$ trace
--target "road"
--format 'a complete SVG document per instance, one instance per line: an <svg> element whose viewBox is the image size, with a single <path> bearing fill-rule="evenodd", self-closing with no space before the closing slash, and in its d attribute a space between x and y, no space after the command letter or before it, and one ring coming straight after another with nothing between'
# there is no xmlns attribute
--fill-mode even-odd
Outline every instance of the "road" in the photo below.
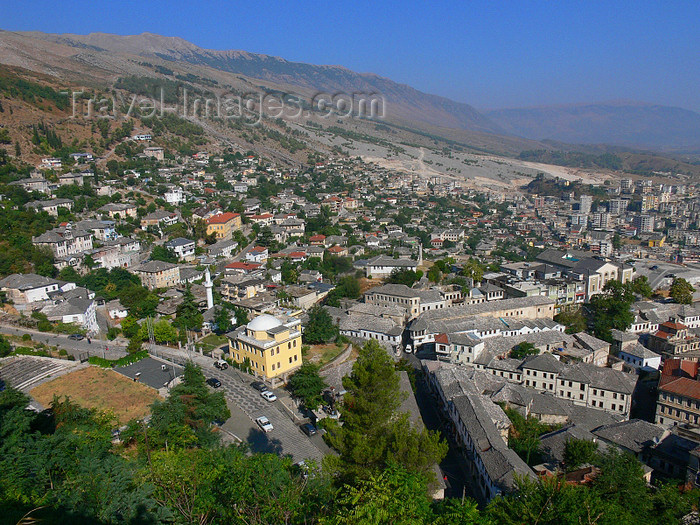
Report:
<svg viewBox="0 0 700 525"><path fill-rule="evenodd" d="M448 453L439 466L446 479L445 496L455 498L465 496L474 498L478 491L474 491L469 483L468 466L461 450L449 436L445 423L445 419L440 412L436 401L429 389L421 368L420 360L429 357L421 352L418 356L404 353L404 357L418 372L415 396L424 424L429 430L438 431L449 445Z"/></svg>
<svg viewBox="0 0 700 525"><path fill-rule="evenodd" d="M279 400L272 403L266 402L250 384L254 378L232 367L224 371L218 370L213 366L214 360L197 352L157 345L145 345L153 355L181 364L191 360L200 366L207 377L217 377L221 382L226 399L237 406L248 419L234 422L236 429L230 431L244 441L248 441L254 451L273 452L283 455L289 455L296 461L313 459L320 465L322 458L329 450L319 434L310 438L304 434L292 420L293 416ZM117 359L126 355L126 340L107 341L92 339L91 344L85 339L78 341L71 339L67 336L41 332L30 329L4 325L0 325L0 333L18 336L29 333L34 341L64 349L78 360L87 356L97 356L109 359ZM258 416L267 416L275 428L272 432L265 434L258 429L254 421ZM237 435L242 429L247 430L247 435ZM287 393L278 391L277 395L281 397Z"/></svg>
<svg viewBox="0 0 700 525"><path fill-rule="evenodd" d="M65 335L43 332L26 328L18 327L7 325L0 325L0 333L10 335L21 336L28 333L31 336L33 341L64 349L78 360L83 355L103 357L109 359L117 359L126 355L126 344L115 341L108 341L92 339L90 344L87 339L77 341L69 338Z"/></svg>

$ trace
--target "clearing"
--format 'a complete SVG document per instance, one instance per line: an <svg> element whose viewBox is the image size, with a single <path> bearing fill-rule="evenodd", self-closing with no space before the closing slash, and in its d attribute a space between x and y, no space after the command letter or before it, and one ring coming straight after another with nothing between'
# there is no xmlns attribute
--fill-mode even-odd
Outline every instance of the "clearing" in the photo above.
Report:
<svg viewBox="0 0 700 525"><path fill-rule="evenodd" d="M303 357L303 360L308 361L317 365L322 366L330 361L341 353L346 348L347 344L343 344L339 347L334 343L327 344L310 345L309 349Z"/></svg>
<svg viewBox="0 0 700 525"><path fill-rule="evenodd" d="M196 347L201 347L205 354L210 354L214 350L228 344L228 338L224 335L219 335L212 333L197 341L195 344Z"/></svg>
<svg viewBox="0 0 700 525"><path fill-rule="evenodd" d="M143 384L135 382L111 370L93 366L64 375L54 380L42 384L30 391L30 395L45 407L49 406L53 399L54 395L69 397L72 401L83 407L104 411L111 411L120 423L124 424L133 419L141 419L149 413L149 405L161 398L155 390Z"/></svg>

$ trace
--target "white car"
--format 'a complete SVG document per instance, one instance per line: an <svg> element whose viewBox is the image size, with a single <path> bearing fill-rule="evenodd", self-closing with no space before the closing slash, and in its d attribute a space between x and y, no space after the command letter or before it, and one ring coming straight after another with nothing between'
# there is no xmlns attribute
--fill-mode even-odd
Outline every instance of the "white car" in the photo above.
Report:
<svg viewBox="0 0 700 525"><path fill-rule="evenodd" d="M273 402L277 400L276 396L273 392L269 391L264 391L260 393L261 397L262 397L269 402Z"/></svg>
<svg viewBox="0 0 700 525"><path fill-rule="evenodd" d="M268 418L264 416L260 416L255 420L259 427L265 432L271 432L274 428Z"/></svg>
<svg viewBox="0 0 700 525"><path fill-rule="evenodd" d="M405 347L405 352L408 354L412 353L412 346L409 344L408 343Z"/></svg>

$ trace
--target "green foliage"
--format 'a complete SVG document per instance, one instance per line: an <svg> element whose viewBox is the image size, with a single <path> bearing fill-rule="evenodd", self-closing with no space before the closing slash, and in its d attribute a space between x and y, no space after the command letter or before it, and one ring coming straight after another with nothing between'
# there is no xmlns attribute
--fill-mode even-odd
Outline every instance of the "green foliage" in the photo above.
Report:
<svg viewBox="0 0 700 525"><path fill-rule="evenodd" d="M692 304L693 300L693 294L696 290L684 278L675 278L674 279L670 288L670 296L676 303L683 304Z"/></svg>
<svg viewBox="0 0 700 525"><path fill-rule="evenodd" d="M5 337L0 335L0 358L5 357L7 357L12 351L12 347L10 343Z"/></svg>
<svg viewBox="0 0 700 525"><path fill-rule="evenodd" d="M105 359L97 356L91 356L87 359L89 363L105 368L117 368L124 367L137 362L148 357L148 353L145 349L114 360Z"/></svg>
<svg viewBox="0 0 700 525"><path fill-rule="evenodd" d="M303 405L308 409L315 410L322 404L322 398L321 393L327 385L323 379L319 374L319 367L312 363L306 362L291 376L288 383L288 387L293 396L302 401Z"/></svg>
<svg viewBox="0 0 700 525"><path fill-rule="evenodd" d="M423 272L419 270L418 271L408 270L409 269L403 270L395 269L387 279L385 282L395 284L403 284L407 286L412 287L414 283L421 279L423 275Z"/></svg>
<svg viewBox="0 0 700 525"><path fill-rule="evenodd" d="M171 263L177 263L178 259L177 255L171 250L161 245L155 245L153 248L150 256L152 260L156 260Z"/></svg>
<svg viewBox="0 0 700 525"><path fill-rule="evenodd" d="M0 76L0 93L5 94L11 98L19 98L25 101L36 105L46 100L51 101L58 109L63 110L68 106L70 99L66 94L62 94L47 86L26 80L17 76L3 72Z"/></svg>
<svg viewBox="0 0 700 525"><path fill-rule="evenodd" d="M619 156L609 153L597 154L593 154L581 152L553 150L527 150L520 153L519 158L527 161L581 168L599 168L615 170L623 169L623 161ZM552 193L544 193L528 186L533 193L552 195Z"/></svg>
<svg viewBox="0 0 700 525"><path fill-rule="evenodd" d="M632 288L633 292L640 295L645 298L649 298L653 295L653 291L650 285L646 276L640 276L633 280L632 284Z"/></svg>
<svg viewBox="0 0 700 525"><path fill-rule="evenodd" d="M528 465L534 465L541 462L540 451L540 436L554 430L557 426L549 425L541 422L534 417L530 416L526 418L514 409L506 408L504 411L511 421L512 425L509 434L508 442L509 448L513 449Z"/></svg>
<svg viewBox="0 0 700 525"><path fill-rule="evenodd" d="M342 411L343 426L334 426L329 437L330 444L340 452L338 467L340 478L348 482L361 479L369 479L391 465L399 465L409 472L423 476L427 481L432 481L432 466L443 458L447 451L447 445L440 440L439 434L424 430L417 430L410 425L408 414L396 412L404 398L399 389L399 376L389 355L377 342L372 340L364 345L350 375L343 379L343 385L346 390Z"/></svg>
<svg viewBox="0 0 700 525"><path fill-rule="evenodd" d="M185 365L183 381L172 389L168 398L163 401L157 401L152 407L152 417L148 437L150 446L166 447L172 448L211 447L219 441L220 434L213 429L212 422L228 420L230 414L222 391L213 392L207 387L203 373L199 367L190 362ZM145 447L145 435L143 444Z"/></svg>
<svg viewBox="0 0 700 525"><path fill-rule="evenodd" d="M535 345L529 342L523 341L512 348L510 352L510 357L517 359L523 359L528 356L537 355L539 354L539 350L535 346Z"/></svg>
<svg viewBox="0 0 700 525"><path fill-rule="evenodd" d="M462 275L473 280L474 283L479 283L483 278L485 268L477 259L471 258L467 261L463 267L462 271Z"/></svg>
<svg viewBox="0 0 700 525"><path fill-rule="evenodd" d="M566 441L564 453L564 462L567 471L572 471L587 463L592 463L596 455L598 448L597 443L588 440L572 438Z"/></svg>
<svg viewBox="0 0 700 525"><path fill-rule="evenodd" d="M611 329L626 331L634 320L634 315L630 310L631 305L634 301L634 295L629 287L615 280L607 282L602 293L593 296L590 301L588 309L595 336L612 343Z"/></svg>
<svg viewBox="0 0 700 525"><path fill-rule="evenodd" d="M338 328L333 322L332 318L325 309L317 305L309 310L309 319L303 333L304 342L314 344L326 343L335 339L338 335Z"/></svg>
<svg viewBox="0 0 700 525"><path fill-rule="evenodd" d="M183 301L178 307L174 324L181 330L197 330L201 328L203 321L203 316L194 300L194 296L191 291L191 287L188 285L183 295Z"/></svg>
<svg viewBox="0 0 700 525"><path fill-rule="evenodd" d="M360 284L358 279L355 276L349 275L341 278L336 286L328 295L325 303L330 306L339 306L339 299L342 298L356 299L360 297Z"/></svg>
<svg viewBox="0 0 700 525"><path fill-rule="evenodd" d="M587 326L587 321L580 309L570 311L564 311L554 317L554 320L562 324L566 325L566 333L571 334L578 333L586 330Z"/></svg>
<svg viewBox="0 0 700 525"><path fill-rule="evenodd" d="M428 270L427 277L431 282L438 283L440 282L442 275L442 273L438 265L435 264Z"/></svg>

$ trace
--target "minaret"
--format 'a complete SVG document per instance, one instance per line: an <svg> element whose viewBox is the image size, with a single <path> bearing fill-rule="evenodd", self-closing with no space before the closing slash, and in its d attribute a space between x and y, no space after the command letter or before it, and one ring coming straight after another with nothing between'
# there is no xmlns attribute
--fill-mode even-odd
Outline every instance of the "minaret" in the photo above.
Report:
<svg viewBox="0 0 700 525"><path fill-rule="evenodd" d="M206 289L207 309L211 309L214 305L212 287L213 289L213 284L211 280L210 270L207 267L205 275L205 281L204 285Z"/></svg>
<svg viewBox="0 0 700 525"><path fill-rule="evenodd" d="M421 265L423 261L423 248L422 244L423 243L419 244L419 250L418 265Z"/></svg>

